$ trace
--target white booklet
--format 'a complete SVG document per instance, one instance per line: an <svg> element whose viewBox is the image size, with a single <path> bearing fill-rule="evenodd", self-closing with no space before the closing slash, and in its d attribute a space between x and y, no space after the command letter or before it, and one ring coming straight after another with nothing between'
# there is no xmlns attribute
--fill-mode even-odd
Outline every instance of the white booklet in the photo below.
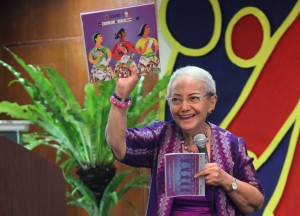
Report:
<svg viewBox="0 0 300 216"><path fill-rule="evenodd" d="M204 177L202 177L195 179L194 175L201 170L204 169L205 161L205 153L169 153L165 155L165 186L166 196L170 197L183 196L205 196L205 181Z"/></svg>

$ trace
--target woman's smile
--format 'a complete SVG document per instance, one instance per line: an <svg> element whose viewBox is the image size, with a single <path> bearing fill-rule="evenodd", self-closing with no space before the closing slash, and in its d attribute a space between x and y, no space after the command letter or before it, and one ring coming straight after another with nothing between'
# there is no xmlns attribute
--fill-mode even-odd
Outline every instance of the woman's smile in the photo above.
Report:
<svg viewBox="0 0 300 216"><path fill-rule="evenodd" d="M197 115L193 114L186 114L184 115L179 115L180 118L185 121L190 121Z"/></svg>

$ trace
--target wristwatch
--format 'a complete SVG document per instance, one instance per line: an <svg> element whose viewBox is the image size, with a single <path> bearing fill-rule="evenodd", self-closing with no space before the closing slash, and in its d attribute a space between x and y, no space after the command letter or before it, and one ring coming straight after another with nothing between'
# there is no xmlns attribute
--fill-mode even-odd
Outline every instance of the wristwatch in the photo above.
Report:
<svg viewBox="0 0 300 216"><path fill-rule="evenodd" d="M231 185L231 190L227 191L227 193L230 193L236 190L237 190L238 185L236 180L237 179L233 177L233 181Z"/></svg>

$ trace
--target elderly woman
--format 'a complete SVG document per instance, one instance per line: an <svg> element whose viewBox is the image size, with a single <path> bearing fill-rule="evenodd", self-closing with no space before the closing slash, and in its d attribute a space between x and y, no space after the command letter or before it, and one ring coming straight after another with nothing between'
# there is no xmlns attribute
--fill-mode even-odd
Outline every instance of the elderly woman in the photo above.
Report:
<svg viewBox="0 0 300 216"><path fill-rule="evenodd" d="M253 159L248 157L245 141L231 133L206 120L207 116L214 110L217 100L215 82L208 72L198 67L188 66L176 70L171 77L167 90L167 98L173 119L168 122L157 122L147 127L126 129L126 109L130 104L130 93L134 88L139 78L136 71L136 66L132 65L133 74L130 78L118 79L114 95L111 99L112 105L106 130L106 138L117 160L130 166L151 168L151 181L147 212L148 216L158 215L162 216L167 215L186 215L190 216L199 215L245 215L256 211L262 207L264 200L263 190L252 163ZM193 140L198 133L206 134L207 138L206 148L208 152L209 162L205 164L205 169L194 174L194 179L204 175L206 188L205 196L191 196L167 197L165 193L164 158L165 153L180 152L191 153L199 151Z"/></svg>

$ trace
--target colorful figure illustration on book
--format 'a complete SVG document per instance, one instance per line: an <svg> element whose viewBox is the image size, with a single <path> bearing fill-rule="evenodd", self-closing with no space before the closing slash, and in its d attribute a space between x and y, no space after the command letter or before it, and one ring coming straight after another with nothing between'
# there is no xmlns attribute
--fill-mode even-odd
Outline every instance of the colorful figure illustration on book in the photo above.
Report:
<svg viewBox="0 0 300 216"><path fill-rule="evenodd" d="M130 66L133 60L135 53L135 48L133 44L129 41L126 41L125 39L127 35L125 30L126 29L122 28L116 33L115 34L115 39L119 39L119 40L114 46L112 50L112 56L117 60L115 67L114 73L120 78L122 78L127 77L131 75Z"/></svg>
<svg viewBox="0 0 300 216"><path fill-rule="evenodd" d="M138 35L138 36L142 37L136 42L135 49L136 47L136 52L141 55L138 65L138 73L141 75L145 75L151 73L159 73L160 71L160 63L159 59L156 55L159 49L157 40L154 38L149 36L151 30L149 25L147 24L143 24L140 29L140 31ZM154 51L153 49L152 47L154 47Z"/></svg>
<svg viewBox="0 0 300 216"><path fill-rule="evenodd" d="M109 48L105 46L102 45L103 39L103 37L101 33L95 33L93 37L94 43L95 41L95 45L90 51L88 56L89 62L93 65L90 74L90 82L103 81L111 80L113 77L113 71L109 63L110 63L111 57L111 52Z"/></svg>

